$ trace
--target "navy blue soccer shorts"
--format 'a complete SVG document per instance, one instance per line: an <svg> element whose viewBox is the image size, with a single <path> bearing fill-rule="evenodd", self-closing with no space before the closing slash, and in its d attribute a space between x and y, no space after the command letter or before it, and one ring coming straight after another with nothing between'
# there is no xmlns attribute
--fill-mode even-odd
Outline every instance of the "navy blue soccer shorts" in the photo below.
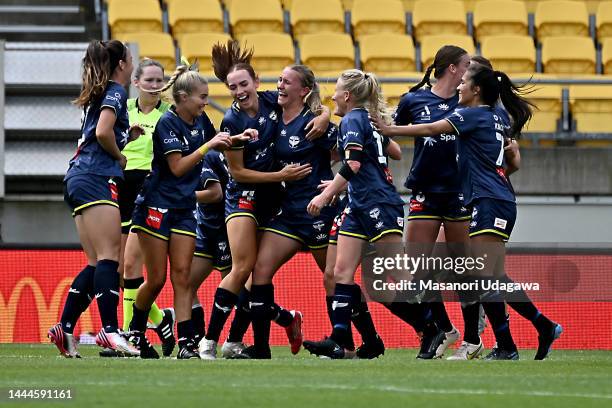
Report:
<svg viewBox="0 0 612 408"><path fill-rule="evenodd" d="M464 205L463 198L463 194L459 193L426 193L418 191L412 193L409 202L409 207L408 220L433 220L456 221L469 221L471 217L468 208Z"/></svg>
<svg viewBox="0 0 612 408"><path fill-rule="evenodd" d="M168 241L172 233L177 234L184 235L196 238L196 234L197 222L193 210L189 209L166 209L153 207L149 207L144 205L136 205L132 219L132 223L131 232L143 232L160 239Z"/></svg>
<svg viewBox="0 0 612 408"><path fill-rule="evenodd" d="M505 240L509 239L515 224L517 213L516 203L508 201L500 200L489 198L479 198L472 201L472 219L469 226L469 237L484 234L491 234L500 236Z"/></svg>
<svg viewBox="0 0 612 408"><path fill-rule="evenodd" d="M403 235L404 219L404 211L402 205L378 204L366 209L354 209L349 206L346 211L339 230L339 234L362 239L370 242L374 242L386 235L391 234Z"/></svg>
<svg viewBox="0 0 612 408"><path fill-rule="evenodd" d="M197 236L194 256L202 258L209 259L213 262L213 267L219 271L224 272L231 269L232 261L230 249L226 230L224 225L221 229L212 229L208 228L202 224L198 224L196 231Z"/></svg>
<svg viewBox="0 0 612 408"><path fill-rule="evenodd" d="M73 176L64 182L64 199L71 209L73 217L81 214L82 210L97 205L110 205L119 208L118 200L119 198L119 192L114 177L86 174Z"/></svg>

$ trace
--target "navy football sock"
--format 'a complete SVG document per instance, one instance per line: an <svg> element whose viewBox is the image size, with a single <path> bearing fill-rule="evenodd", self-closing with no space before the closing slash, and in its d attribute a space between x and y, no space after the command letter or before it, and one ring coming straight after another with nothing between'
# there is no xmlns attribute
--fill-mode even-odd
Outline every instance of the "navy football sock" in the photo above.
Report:
<svg viewBox="0 0 612 408"><path fill-rule="evenodd" d="M218 342L222 330L230 314L232 309L236 304L238 299L237 295L223 288L217 288L215 295L209 323L208 333L206 334L206 338Z"/></svg>
<svg viewBox="0 0 612 408"><path fill-rule="evenodd" d="M95 266L87 265L75 278L71 285L63 310L60 322L61 322L63 330L67 333L72 334L79 317L88 307L93 297Z"/></svg>
<svg viewBox="0 0 612 408"><path fill-rule="evenodd" d="M94 278L94 290L103 327L108 332L115 332L118 330L117 309L119 301L119 283L118 262L111 260L101 260L97 262Z"/></svg>
<svg viewBox="0 0 612 408"><path fill-rule="evenodd" d="M249 325L251 324L251 312L249 304L250 298L250 292L244 287L239 294L238 301L235 307L235 313L231 325L227 341L232 342L242 342Z"/></svg>

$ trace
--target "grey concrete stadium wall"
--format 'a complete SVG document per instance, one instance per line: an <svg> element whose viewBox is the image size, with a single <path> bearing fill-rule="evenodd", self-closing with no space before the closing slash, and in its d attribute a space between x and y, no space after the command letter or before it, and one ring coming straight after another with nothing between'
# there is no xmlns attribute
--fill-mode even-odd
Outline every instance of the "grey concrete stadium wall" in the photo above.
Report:
<svg viewBox="0 0 612 408"><path fill-rule="evenodd" d="M573 196L557 197L548 197L518 196L518 220L511 241L513 243L543 243L612 243L612 197L581 197L577 203ZM0 201L0 223L3 242L25 244L39 243L55 245L79 243L73 220L67 207L59 198L54 201L14 201L10 200Z"/></svg>

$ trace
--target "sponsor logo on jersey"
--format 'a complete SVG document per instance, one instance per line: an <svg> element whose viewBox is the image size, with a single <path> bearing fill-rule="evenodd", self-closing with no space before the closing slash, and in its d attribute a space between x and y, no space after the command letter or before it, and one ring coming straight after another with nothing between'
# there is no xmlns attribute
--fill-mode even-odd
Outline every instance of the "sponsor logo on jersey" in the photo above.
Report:
<svg viewBox="0 0 612 408"><path fill-rule="evenodd" d="M119 194L117 186L115 182L111 179L109 181L109 189L111 194L111 198L113 201L117 201L119 196Z"/></svg>
<svg viewBox="0 0 612 408"><path fill-rule="evenodd" d="M447 111L449 108L448 104L442 103L438 105L438 109L443 111Z"/></svg>
<svg viewBox="0 0 612 408"><path fill-rule="evenodd" d="M455 111L452 114L452 116L456 116L459 120L459 121L463 122L464 120L464 118L459 112Z"/></svg>
<svg viewBox="0 0 612 408"><path fill-rule="evenodd" d="M226 241L222 241L218 243L218 247L220 251L225 252L227 248L227 243Z"/></svg>
<svg viewBox="0 0 612 408"><path fill-rule="evenodd" d="M375 228L379 230L383 228L384 224L384 222L382 221L380 221L376 223Z"/></svg>
<svg viewBox="0 0 612 408"><path fill-rule="evenodd" d="M422 193L418 193L415 198L419 203L423 203L425 200L425 195Z"/></svg>
<svg viewBox="0 0 612 408"><path fill-rule="evenodd" d="M278 116L276 112L274 111L273 111L269 114L269 118L273 121L277 121L278 120Z"/></svg>
<svg viewBox="0 0 612 408"><path fill-rule="evenodd" d="M472 213L472 218L475 218L477 216L478 212L477 208L474 207Z"/></svg>
<svg viewBox="0 0 612 408"><path fill-rule="evenodd" d="M200 131L196 129L192 129L191 131L191 135L193 136L197 136L199 132ZM201 132L204 133L204 131Z"/></svg>
<svg viewBox="0 0 612 408"><path fill-rule="evenodd" d="M430 147L434 146L435 143L437 143L437 141L435 138L431 137L425 137L424 140L424 146L430 146Z"/></svg>
<svg viewBox="0 0 612 408"><path fill-rule="evenodd" d="M423 203L413 199L410 200L409 210L412 212L416 212L423 211L424 207Z"/></svg>
<svg viewBox="0 0 612 408"><path fill-rule="evenodd" d="M403 228L404 224L404 218L402 217L397 217L396 221L398 226Z"/></svg>
<svg viewBox="0 0 612 408"><path fill-rule="evenodd" d="M452 141L456 140L456 136L453 134L441 134L440 136L440 140L446 142Z"/></svg>
<svg viewBox="0 0 612 408"><path fill-rule="evenodd" d="M322 241L327 240L328 236L327 234L323 233L316 235L316 240L318 241Z"/></svg>
<svg viewBox="0 0 612 408"><path fill-rule="evenodd" d="M280 136L285 137L287 136L287 133L285 129L284 129L280 132Z"/></svg>
<svg viewBox="0 0 612 408"><path fill-rule="evenodd" d="M259 116L258 123L261 127L262 126L266 123L266 118L262 116L260 118Z"/></svg>

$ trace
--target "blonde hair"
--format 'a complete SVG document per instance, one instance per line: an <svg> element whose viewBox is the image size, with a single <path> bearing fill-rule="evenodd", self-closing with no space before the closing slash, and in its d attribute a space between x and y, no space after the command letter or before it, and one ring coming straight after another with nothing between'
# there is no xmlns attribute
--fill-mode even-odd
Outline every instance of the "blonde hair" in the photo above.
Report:
<svg viewBox="0 0 612 408"><path fill-rule="evenodd" d="M162 93L171 88L172 88L172 96L176 104L179 104L181 94L185 94L190 95L197 84L208 84L208 81L196 71L192 71L188 65L182 65L177 67L167 83L163 88L155 92L160 92Z"/></svg>
<svg viewBox="0 0 612 408"><path fill-rule="evenodd" d="M350 69L342 73L340 77L343 89L349 92L354 98L356 106L366 108L371 116L380 116L386 124L392 124L392 113L387 104L382 92L379 81L375 74L355 69Z"/></svg>
<svg viewBox="0 0 612 408"><path fill-rule="evenodd" d="M313 72L310 68L304 65L295 64L287 67L299 74L302 87L305 87L310 89L309 93L303 98L303 103L308 106L309 110L316 115L320 114L322 110L322 103L320 93L320 89Z"/></svg>

